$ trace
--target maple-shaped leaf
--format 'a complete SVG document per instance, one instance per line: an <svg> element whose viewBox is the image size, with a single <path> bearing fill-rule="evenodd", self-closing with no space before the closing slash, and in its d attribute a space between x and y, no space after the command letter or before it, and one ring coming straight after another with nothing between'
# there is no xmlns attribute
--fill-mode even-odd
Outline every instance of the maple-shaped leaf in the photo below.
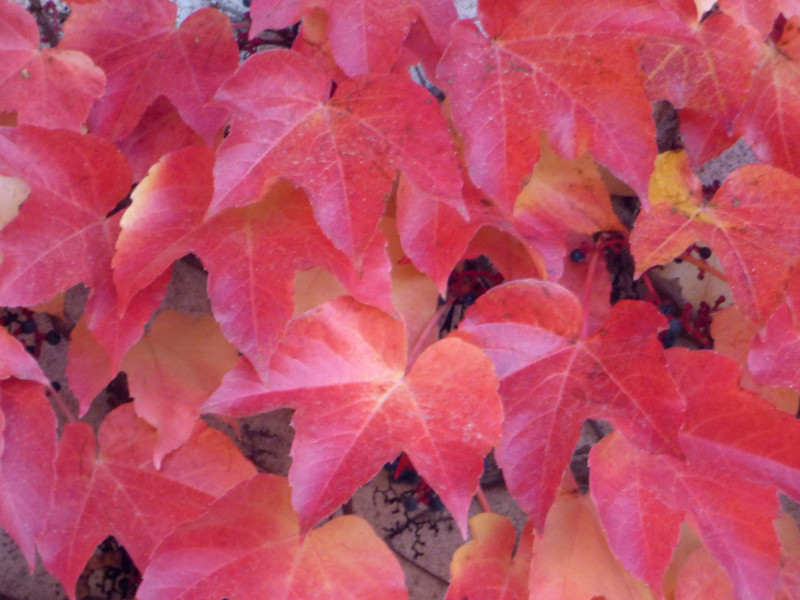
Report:
<svg viewBox="0 0 800 600"><path fill-rule="evenodd" d="M732 136L734 121L741 109L749 89L752 71L759 58L757 48L742 26L729 16L721 13L714 14L697 24L695 7L687 3L673 34L668 37L650 37L639 51L642 67L648 75L646 82L647 93L652 100L666 99L679 109L682 141L688 144L687 148L695 164L699 165L708 161L733 142L717 134L717 130Z"/></svg>
<svg viewBox="0 0 800 600"><path fill-rule="evenodd" d="M0 328L0 381L13 377L37 382L45 386L50 385L50 381L44 373L36 360L25 349L21 343L4 328Z"/></svg>
<svg viewBox="0 0 800 600"><path fill-rule="evenodd" d="M149 105L162 95L169 99L186 122L209 143L214 141L226 118L225 111L217 106L205 106L222 83L232 75L239 62L238 50L232 34L229 19L218 10L209 8L192 13L176 30L177 5L167 0L103 0L98 2L74 6L65 27L59 48L79 50L87 54L105 72L107 79L105 94L93 106L89 116L92 133L113 141L125 137L131 133Z"/></svg>
<svg viewBox="0 0 800 600"><path fill-rule="evenodd" d="M143 582L136 596L142 600L216 600L223 598L263 598L293 600L336 600L347 597L369 600L404 600L408 598L402 570L395 556L364 519L353 515L336 518L302 537L297 517L290 504L289 487L285 478L276 475L261 474L243 483L215 502L206 514L177 528L154 551L152 561L143 574Z"/></svg>
<svg viewBox="0 0 800 600"><path fill-rule="evenodd" d="M246 386L252 386L253 374L236 374L235 385L218 389L203 408L207 411L235 416L251 415L287 406L295 408L293 423L296 433L292 449L293 462L289 474L292 491L292 503L298 512L302 529L306 530L336 509L401 451L406 451L420 475L432 486L449 508L462 532L466 534L466 514L483 468L483 458L500 437L501 408L496 391L497 380L488 358L474 346L458 339L442 340L428 347L406 372L406 342L403 324L380 311L345 296L310 311L290 323L272 359L269 374L269 387L246 395L238 393Z"/></svg>
<svg viewBox="0 0 800 600"><path fill-rule="evenodd" d="M257 203L223 212L204 223L203 219L213 193L213 153L209 148L193 146L168 154L154 167L133 193L133 203L122 218L122 230L113 261L115 283L123 305L148 286L177 259L194 251L209 272L208 290L213 312L225 335L265 374L274 348L292 312L292 288L295 271L318 266L326 267L358 299L391 311L390 265L386 256L384 236L373 231L359 270L320 231L307 200L302 192L283 181Z"/></svg>
<svg viewBox="0 0 800 600"><path fill-rule="evenodd" d="M493 361L500 380L499 390L504 410L503 437L495 452L510 492L540 530L554 498L560 479L579 438L581 424L588 418L603 418L632 437L645 448L679 455L678 430L682 421L683 402L668 375L662 349L656 335L665 322L654 306L645 302L623 301L616 304L600 330L581 340L582 308L574 294L557 284L533 280L522 280L497 286L479 298L455 333L481 347Z"/></svg>
<svg viewBox="0 0 800 600"><path fill-rule="evenodd" d="M349 77L371 73L388 73L398 60L403 43L415 21L422 20L431 35L431 39L444 51L449 27L458 17L452 0L408 0L401 2L386 3L381 0L299 0L295 1L255 0L250 9L252 24L250 33L251 39L265 29L279 29L290 26L315 9L324 8L327 14L327 33L333 58Z"/></svg>
<svg viewBox="0 0 800 600"><path fill-rule="evenodd" d="M160 467L163 457L180 446L190 437L200 414L198 408L220 384L224 375L235 365L238 355L236 350L224 337L218 324L211 315L191 316L168 309L158 315L143 338L125 355L121 367L127 374L128 385L138 415L156 428L159 435L154 448L154 460L156 467Z"/></svg>
<svg viewBox="0 0 800 600"><path fill-rule="evenodd" d="M474 600L527 600L529 596L528 591L528 584L533 538L532 522L528 522L522 534L515 553L516 530L507 517L492 513L481 513L470 518L469 525L473 539L456 550L451 563L451 579L445 600L460 600L467 598Z"/></svg>
<svg viewBox="0 0 800 600"><path fill-rule="evenodd" d="M35 539L45 528L47 514L53 500L54 464L56 449L56 419L44 393L44 387L38 383L11 378L0 381L0 526L10 534L20 548L31 570L35 568Z"/></svg>
<svg viewBox="0 0 800 600"><path fill-rule="evenodd" d="M96 138L62 130L51 130L27 126L0 130L0 174L23 179L32 191L20 208L18 216L0 231L0 250L3 256L0 266L0 304L7 306L32 305L48 299L60 291L81 282L93 288L105 282L118 230L119 216L106 217L128 193L131 182L130 170L124 158L113 146Z"/></svg>
<svg viewBox="0 0 800 600"><path fill-rule="evenodd" d="M795 200L800 190L800 180L779 169L765 165L746 165L732 172L710 200L703 198L701 181L692 173L687 156L681 152L670 152L659 155L650 190L651 209L639 215L631 237L631 249L636 261L637 276L651 267L671 261L697 240L701 240L711 247L720 260L735 300L744 314L757 323L764 323L779 305L790 270L800 250L800 239L796 234L800 221L800 214Z"/></svg>
<svg viewBox="0 0 800 600"><path fill-rule="evenodd" d="M543 533L535 535L530 570L529 588L536 600L581 600L602 598L618 600L653 600L653 596L644 584L629 574L611 552L595 508L589 497L567 489L563 486L547 518Z"/></svg>
<svg viewBox="0 0 800 600"><path fill-rule="evenodd" d="M800 177L800 161L792 149L800 140L800 119L797 114L796 107L800 101L800 68L797 63L800 58L800 15L788 20L777 43L766 43L761 46L760 59L752 75L749 94L735 125L736 131L746 139L758 159L786 170Z"/></svg>
<svg viewBox="0 0 800 600"><path fill-rule="evenodd" d="M221 143L214 172L215 195L209 212L215 213L224 208L249 204L259 199L282 177L306 190L321 229L341 251L357 259L372 238L398 170L434 201L443 201L457 209L462 209L461 178L452 142L435 98L407 77L368 75L340 82L331 98L331 80L310 60L290 51L277 50L252 56L221 89L216 99L234 114L230 135Z"/></svg>
<svg viewBox="0 0 800 600"><path fill-rule="evenodd" d="M0 81L0 111L17 112L17 123L52 128L79 130L85 122L90 108L95 99L102 95L105 85L105 74L87 55L80 52L58 48L45 48L39 52L39 31L33 18L21 5L3 0L0 4Z"/></svg>
<svg viewBox="0 0 800 600"><path fill-rule="evenodd" d="M646 199L647 184L656 150L650 104L646 99L635 48L647 35L663 31L666 23L674 19L654 2L625 1L615 3L613 9L589 0L574 2L519 0L511 3L491 2L478 6L482 29L472 22L458 21L451 30L452 41L436 72L452 104L455 124L466 139L468 168L472 180L508 212L539 156L539 133L544 130L557 153L572 159L588 151Z"/></svg>
<svg viewBox="0 0 800 600"><path fill-rule="evenodd" d="M778 387L789 387L800 390L800 375L797 368L800 352L800 268L796 267L791 276L787 285L785 299L770 318L762 332L752 340L747 362L750 371L758 383Z"/></svg>
<svg viewBox="0 0 800 600"><path fill-rule="evenodd" d="M709 463L692 459L683 461L667 455L650 453L637 448L616 431L592 448L590 459L592 492L612 550L632 573L647 580L654 590L659 590L671 549L677 541L679 526L686 513L691 515L704 542L731 577L739 600L755 600L773 597L777 581L780 544L771 525L779 507L774 488L747 480L736 474L715 469L709 475Z"/></svg>
<svg viewBox="0 0 800 600"><path fill-rule="evenodd" d="M224 434L199 424L192 439L183 447L165 458L161 470L154 469L152 457L157 435L154 429L135 416L133 405L127 404L109 414L99 429L97 441L90 426L84 423L66 424L58 449L54 497L58 499L50 513L47 527L36 542L45 567L61 581L69 597L74 599L75 582L97 545L111 534L124 546L139 569L144 570L156 545L182 522L196 518L205 512L213 501L241 482L251 478L256 471Z"/></svg>

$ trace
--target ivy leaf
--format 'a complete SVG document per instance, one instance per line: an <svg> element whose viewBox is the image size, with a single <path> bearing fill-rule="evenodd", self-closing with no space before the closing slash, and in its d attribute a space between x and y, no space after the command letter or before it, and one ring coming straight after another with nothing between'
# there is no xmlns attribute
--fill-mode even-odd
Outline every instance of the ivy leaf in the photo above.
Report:
<svg viewBox="0 0 800 600"><path fill-rule="evenodd" d="M663 31L665 21L673 19L653 2L616 2L613 8L586 0L578 2L532 2L519 0L511 5L495 2L480 5L479 15L485 35L474 23L459 20L451 31L452 41L436 72L451 100L455 124L465 137L470 178L508 212L539 156L539 133L544 130L555 150L563 157L574 158L588 151L646 199L647 182L656 152L650 105L645 96L635 48L647 35Z"/></svg>
<svg viewBox="0 0 800 600"><path fill-rule="evenodd" d="M682 421L683 403L668 375L661 345L656 336L665 321L654 306L647 303L624 301L617 303L599 331L583 340L579 338L582 319L580 302L568 290L556 284L533 280L521 280L496 287L480 297L455 334L482 347L494 363L499 379L504 411L503 436L496 450L509 490L540 530L543 526L562 474L578 441L580 426L586 418L604 418L649 450L681 455L677 433Z"/></svg>
<svg viewBox="0 0 800 600"><path fill-rule="evenodd" d="M523 600L528 598L528 582L533 541L533 529L530 522L524 529L515 554L516 530L507 517L492 513L480 513L470 519L469 524L473 539L456 550L451 563L451 580L444 600L460 600L467 598L474 600Z"/></svg>
<svg viewBox="0 0 800 600"><path fill-rule="evenodd" d="M83 51L105 72L107 79L105 95L92 107L89 120L93 133L113 142L131 133L149 105L162 95L167 97L178 110L184 120L209 143L214 141L226 118L225 111L216 106L206 106L220 85L234 73L239 61L238 50L232 35L228 18L216 9L199 10L191 15L176 29L177 6L167 0L104 0L88 4L79 4L73 7L59 48Z"/></svg>
<svg viewBox="0 0 800 600"><path fill-rule="evenodd" d="M678 256L696 240L702 240L719 256L735 301L745 315L757 323L764 323L779 305L791 268L800 249L800 240L796 235L800 220L795 199L800 190L800 180L779 169L765 165L746 165L733 172L709 201L703 198L699 179L692 173L686 155L680 152L669 152L659 156L651 185L651 210L640 215L631 236L631 248L636 260L637 276L650 267L667 262ZM761 243L765 239L772 241L767 248Z"/></svg>
<svg viewBox="0 0 800 600"><path fill-rule="evenodd" d="M345 597L381 600L404 600L408 598L402 570L391 550L376 535L369 524L359 517L350 515L337 518L301 537L297 516L291 508L287 479L274 475L260 474L238 486L214 503L206 514L177 528L155 549L151 563L143 574L143 583L136 596L142 600L217 600L222 597L241 598L250 597L333 600Z"/></svg>
<svg viewBox="0 0 800 600"><path fill-rule="evenodd" d="M476 347L457 339L442 340L427 348L406 373L406 342L403 324L376 310L343 296L306 313L290 324L270 363L269 386L261 393L242 396L223 385L203 407L207 411L235 416L246 416L288 406L296 409L293 422L296 433L292 450L293 462L289 474L293 503L304 531L335 510L402 450L407 453L422 477L436 490L465 534L466 513L483 467L483 458L499 438L501 410L496 393L496 379L488 359ZM235 382L240 391L251 385L252 377L238 375Z"/></svg>
<svg viewBox="0 0 800 600"><path fill-rule="evenodd" d="M0 251L3 255L0 271L0 304L7 306L30 306L46 300L63 290L81 282L91 287L105 285L118 228L119 216L108 218L108 213L127 195L131 182L130 170L121 154L112 146L96 138L61 130L49 130L26 125L0 131L0 174L23 179L32 191L21 207L18 216L0 231Z"/></svg>
<svg viewBox="0 0 800 600"><path fill-rule="evenodd" d="M16 111L17 123L22 124L79 131L85 122L92 103L103 94L106 79L102 70L94 64L90 58L81 52L59 48L46 48L39 51L39 32L34 20L23 7L13 2L0 2L0 93L0 111Z"/></svg>
<svg viewBox="0 0 800 600"><path fill-rule="evenodd" d="M212 196L213 186L212 172L213 154L208 148L194 146L168 154L154 167L133 193L133 204L123 216L121 233L113 261L115 283L123 305L148 286L177 259L190 252L197 254L209 272L208 289L213 311L225 334L266 377L270 357L293 310L292 289L295 272L317 266L326 267L358 299L392 311L390 272L383 236L374 231L358 271L344 254L335 248L319 229L304 194L285 182L280 183L258 203L225 211L204 223L203 219Z"/></svg>
<svg viewBox="0 0 800 600"><path fill-rule="evenodd" d="M333 244L350 257L358 259L371 240L398 170L433 201L443 201L462 211L461 178L451 139L436 102L423 88L400 76L365 76L341 82L330 98L331 80L309 59L292 52L279 50L251 57L217 94L217 100L234 114L231 132L220 147L214 173L215 193L209 212L252 203L268 192L279 178L286 178L306 190L320 227Z"/></svg>
<svg viewBox="0 0 800 600"><path fill-rule="evenodd" d="M126 355L121 366L127 375L129 388L138 415L156 428L159 434L154 450L154 465L159 468L164 457L184 443L191 435L199 415L198 408L220 384L224 375L234 366L238 356L236 350L223 336L219 326L211 315L190 316L168 309L157 316L146 334Z"/></svg>
<svg viewBox="0 0 800 600"><path fill-rule="evenodd" d="M9 533L20 548L32 572L36 563L35 538L45 530L47 514L53 501L54 465L56 450L56 420L44 393L44 388L37 383L13 378L4 379L0 384L0 526Z"/></svg>
<svg viewBox="0 0 800 600"><path fill-rule="evenodd" d="M224 435L201 424L188 444L165 459L160 470L153 468L153 452L157 437L155 430L135 415L133 405L127 404L111 412L99 429L97 441L91 427L84 423L67 424L58 446L54 497L58 499L49 515L48 526L36 542L45 567L61 581L70 598L74 598L75 583L96 546L109 535L114 535L140 569L146 569L153 550L163 537L173 530L182 522L196 518L205 512L213 501L239 483L252 477L256 471Z"/></svg>

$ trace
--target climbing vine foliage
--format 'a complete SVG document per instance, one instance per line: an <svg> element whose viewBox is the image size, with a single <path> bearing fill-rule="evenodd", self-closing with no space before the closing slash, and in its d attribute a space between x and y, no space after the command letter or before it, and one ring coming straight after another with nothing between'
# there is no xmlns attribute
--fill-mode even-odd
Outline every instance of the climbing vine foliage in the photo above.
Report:
<svg viewBox="0 0 800 600"><path fill-rule="evenodd" d="M408 598L400 562L369 524L355 514L326 519L401 452L440 499L467 540L453 558L448 599L636 600L710 597L758 600L800 598L800 533L780 505L800 498L800 425L795 419L800 377L800 4L794 0L478 0L477 18L459 20L451 0L254 0L243 24L214 8L201 9L176 26L177 7L166 0L74 0L63 24L42 9L0 0L0 305L60 317L66 290L82 284L90 293L81 317L67 330L66 386L55 386L15 335L0 329L0 522L33 567L38 557L74 599L76 582L97 544L113 534L142 572L140 600L275 598ZM258 472L228 437L200 418L211 413L228 422L285 407L295 409L289 478ZM487 511L467 520L487 455L492 449L510 493L530 519L519 537L507 518ZM174 266L189 254L206 270L211 315L160 310ZM590 451L588 491L580 492L568 466L586 419L603 419L614 429ZM699 167L741 139L757 159L713 183L698 179ZM94 398L122 371L133 401L112 410L95 429L83 420ZM663 273L676 260L726 291L713 297L694 297ZM653 109L667 107L679 129L665 143ZM284 45L264 48L265 30Z"/></svg>

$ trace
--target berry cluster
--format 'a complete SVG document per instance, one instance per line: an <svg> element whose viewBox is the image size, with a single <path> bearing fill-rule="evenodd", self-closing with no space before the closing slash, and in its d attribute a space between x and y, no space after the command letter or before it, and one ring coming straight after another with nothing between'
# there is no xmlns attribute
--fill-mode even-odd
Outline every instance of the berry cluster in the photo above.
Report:
<svg viewBox="0 0 800 600"><path fill-rule="evenodd" d="M39 331L34 312L27 308L20 308L16 309L2 309L0 322L8 331L12 335L22 342L27 352L38 359L40 355L43 342L55 346L61 342L61 334L54 329L44 332Z"/></svg>
<svg viewBox="0 0 800 600"><path fill-rule="evenodd" d="M403 507L407 513L417 509L420 501L434 511L440 511L444 509L444 505L439 497L433 490L419 475L414 469L410 460L406 454L402 453L395 461L386 464L384 468L391 473L392 480L398 483L416 485L413 489L405 491L400 494Z"/></svg>

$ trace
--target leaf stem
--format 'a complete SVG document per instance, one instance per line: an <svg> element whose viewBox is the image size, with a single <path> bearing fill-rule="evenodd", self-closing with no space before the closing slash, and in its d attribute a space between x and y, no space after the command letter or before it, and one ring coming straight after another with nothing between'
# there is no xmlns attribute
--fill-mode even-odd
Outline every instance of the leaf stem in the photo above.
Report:
<svg viewBox="0 0 800 600"><path fill-rule="evenodd" d="M719 270L711 266L706 262L696 258L688 252L683 252L678 258L695 266L704 271L708 272L719 279L723 282L728 283L727 277Z"/></svg>
<svg viewBox="0 0 800 600"><path fill-rule="evenodd" d="M579 339L583 339L587 336L588 330L590 304L593 281L600 252L600 249L596 249L592 252L585 283L582 301L583 315L583 320Z"/></svg>
<svg viewBox="0 0 800 600"><path fill-rule="evenodd" d="M489 503L488 499L485 494L485 493L479 483L476 491L476 495L479 503L483 511L489 513L493 512Z"/></svg>
<svg viewBox="0 0 800 600"><path fill-rule="evenodd" d="M455 299L451 297L437 309L420 334L417 339L414 346L408 356L407 361L406 374L408 373L418 357L424 349L424 345L432 329L437 323L442 316L453 304Z"/></svg>
<svg viewBox="0 0 800 600"><path fill-rule="evenodd" d="M63 414L67 422L72 423L77 422L77 418L70 409L61 394L51 385L46 388L48 390L53 401Z"/></svg>

